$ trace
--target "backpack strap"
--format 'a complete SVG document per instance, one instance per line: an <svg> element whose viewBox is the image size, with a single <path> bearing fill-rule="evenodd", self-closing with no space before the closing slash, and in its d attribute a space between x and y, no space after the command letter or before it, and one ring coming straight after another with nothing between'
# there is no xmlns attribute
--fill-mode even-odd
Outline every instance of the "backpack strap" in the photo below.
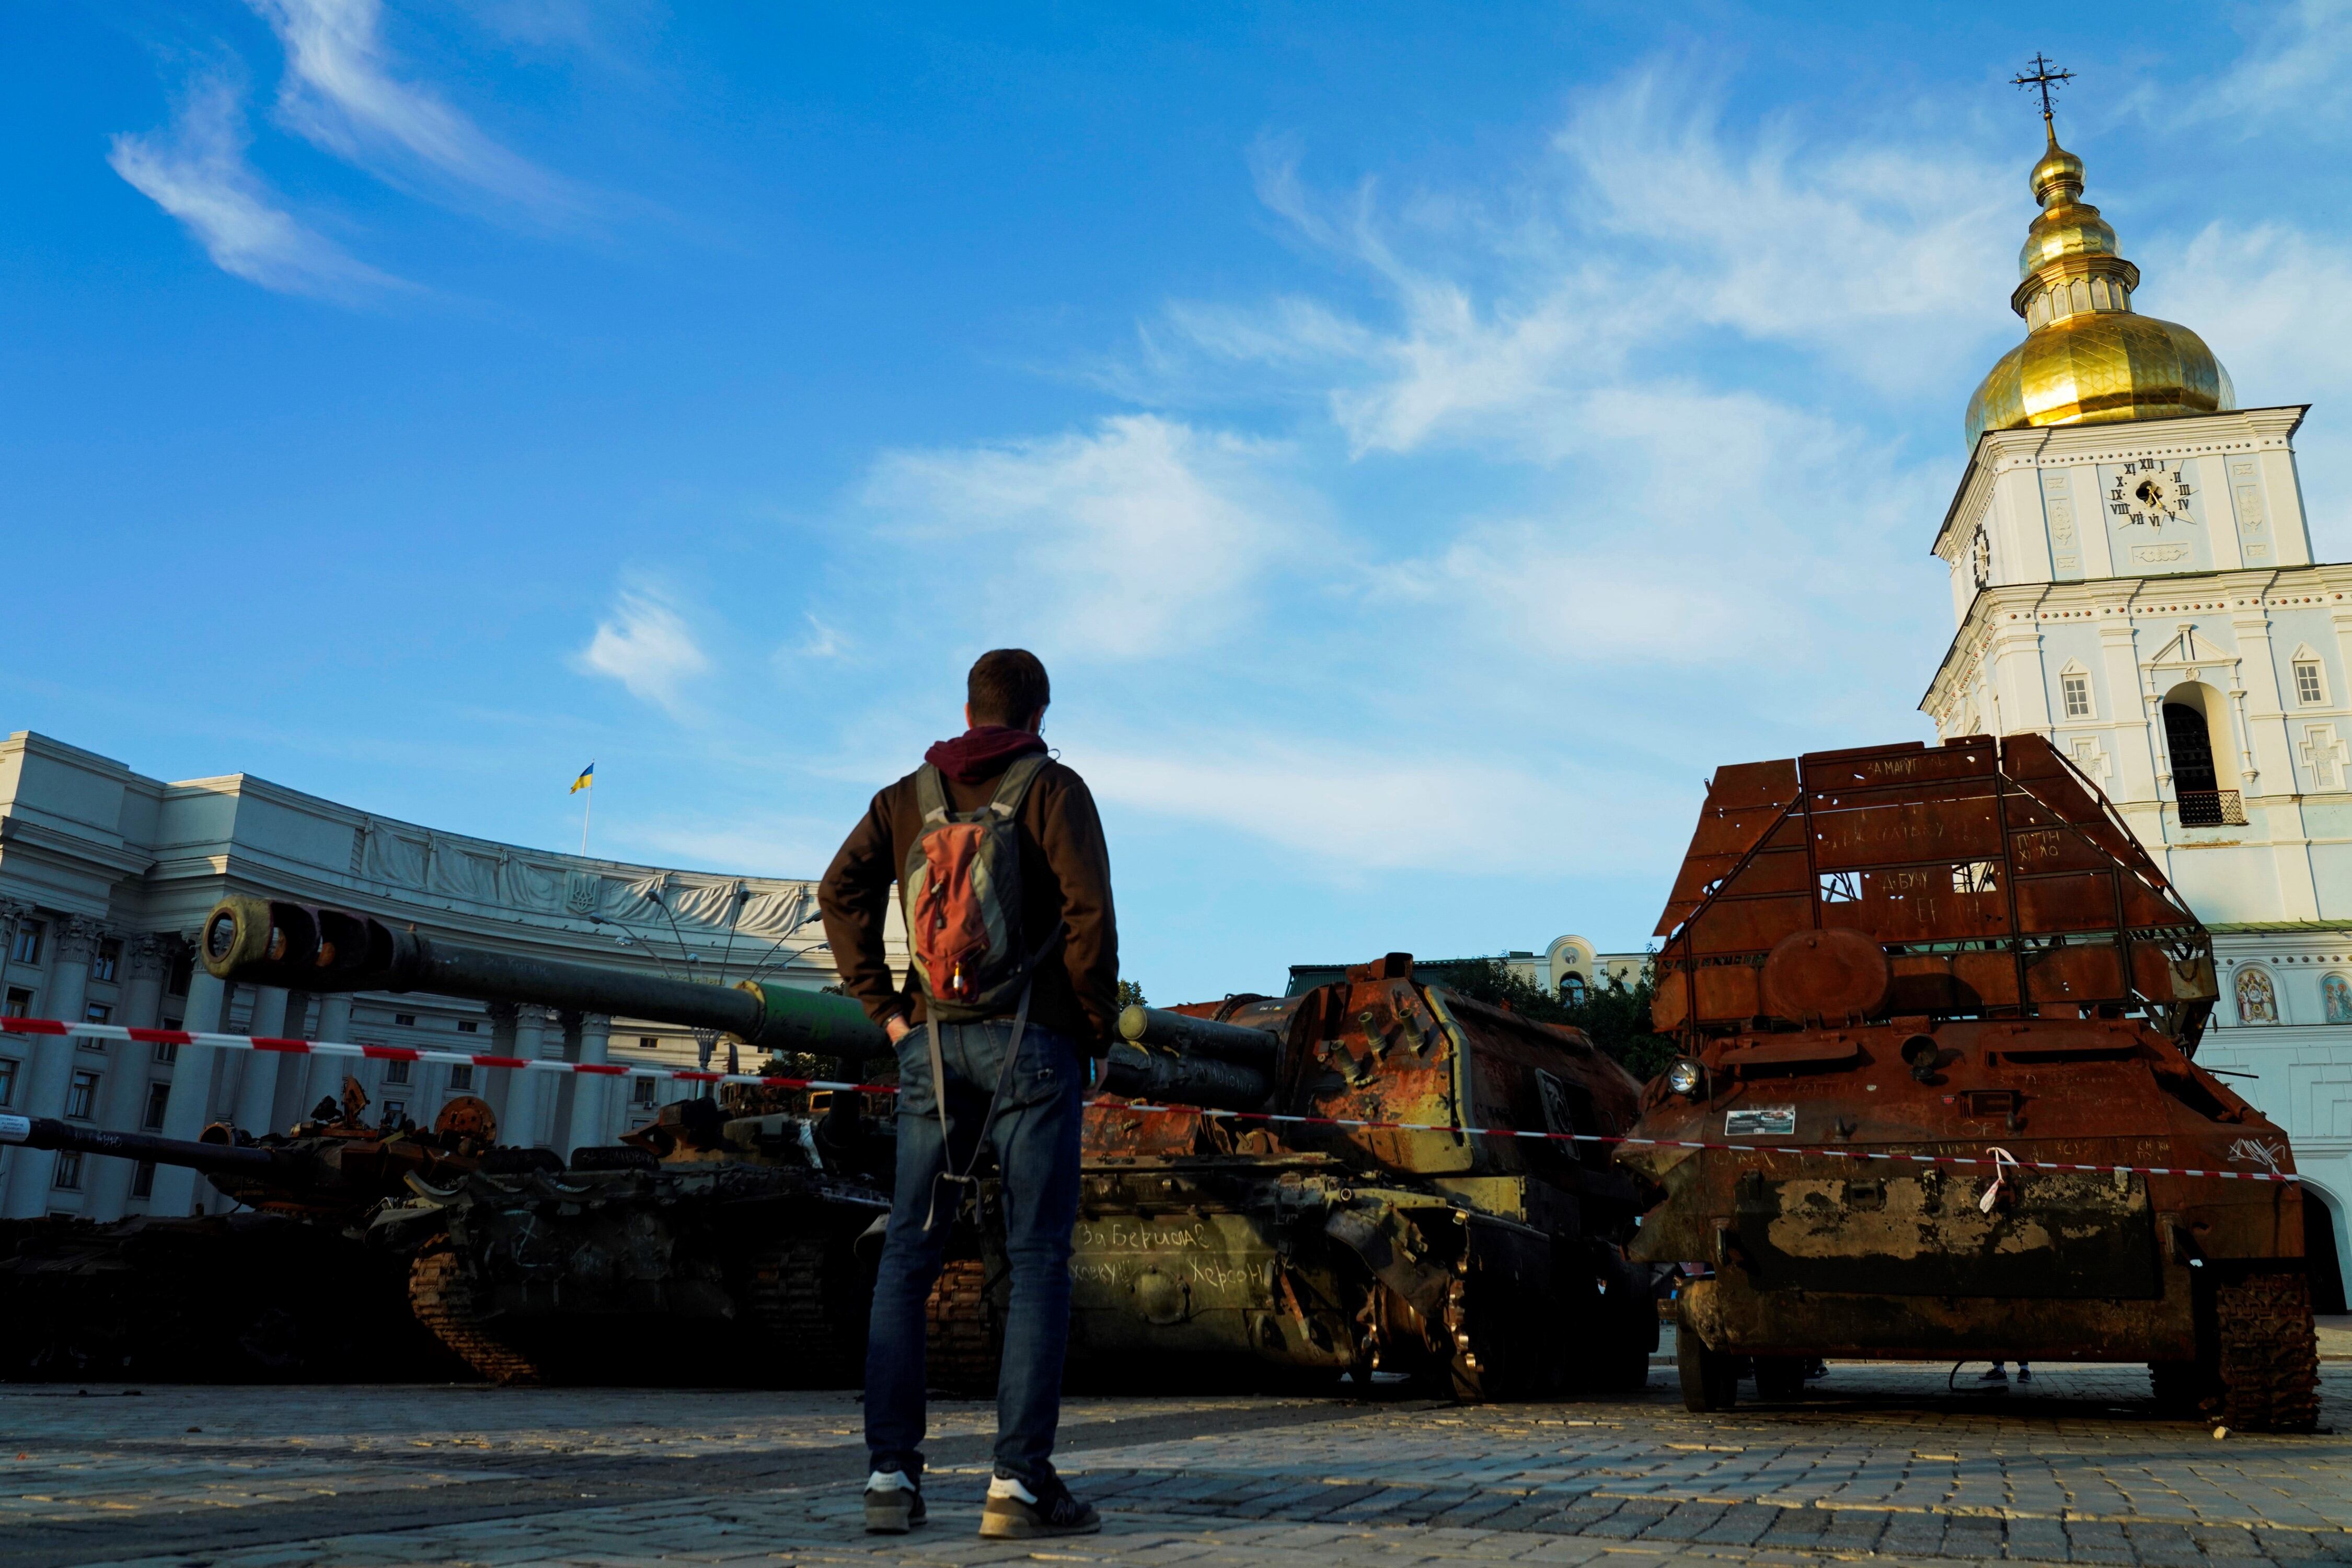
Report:
<svg viewBox="0 0 2352 1568"><path fill-rule="evenodd" d="M946 821L950 814L950 805L945 792L943 778L939 769L933 764L927 762L919 765L915 776L919 812L926 827Z"/></svg>
<svg viewBox="0 0 2352 1568"><path fill-rule="evenodd" d="M1003 773L989 807L1000 819L1009 820L1016 816L1029 788L1049 759L1045 752L1032 752L1015 761Z"/></svg>
<svg viewBox="0 0 2352 1568"><path fill-rule="evenodd" d="M936 1015L926 1020L935 1105L940 1127L943 1168L934 1178L922 1230L930 1232L937 1218L938 1184L943 1181L962 1187L953 1212L960 1212L967 1199L977 1197L979 1183L975 1173L1003 1094L1012 1079L1024 1032L1034 983L1024 981L1003 1060L969 1159L959 1173L952 1153L942 1054Z"/></svg>

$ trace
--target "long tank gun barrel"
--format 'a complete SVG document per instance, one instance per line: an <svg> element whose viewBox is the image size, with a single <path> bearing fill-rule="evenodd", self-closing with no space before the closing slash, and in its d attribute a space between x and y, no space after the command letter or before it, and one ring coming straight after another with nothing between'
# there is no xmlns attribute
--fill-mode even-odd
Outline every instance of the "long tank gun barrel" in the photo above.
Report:
<svg viewBox="0 0 2352 1568"><path fill-rule="evenodd" d="M1248 1110L1261 1108L1270 1097L1280 1040L1269 1032L1134 1005L1124 1011L1118 1020L1119 1040L1114 1042L1107 1058L1101 1085L1105 1091L1127 1098L1215 1109Z"/></svg>
<svg viewBox="0 0 2352 1568"><path fill-rule="evenodd" d="M849 998L771 982L743 981L733 986L700 984L564 961L530 957L440 941L350 910L235 896L217 903L205 921L200 948L205 969L218 979L320 993L367 990L416 992L495 1002L510 1000L730 1033L752 1047L861 1058L888 1053L888 1039Z"/></svg>
<svg viewBox="0 0 2352 1568"><path fill-rule="evenodd" d="M189 1141L81 1127L51 1118L29 1118L0 1114L0 1145L16 1144L36 1149L96 1153L192 1169L205 1174L237 1174L290 1179L302 1173L309 1162L301 1155L287 1151L218 1142Z"/></svg>

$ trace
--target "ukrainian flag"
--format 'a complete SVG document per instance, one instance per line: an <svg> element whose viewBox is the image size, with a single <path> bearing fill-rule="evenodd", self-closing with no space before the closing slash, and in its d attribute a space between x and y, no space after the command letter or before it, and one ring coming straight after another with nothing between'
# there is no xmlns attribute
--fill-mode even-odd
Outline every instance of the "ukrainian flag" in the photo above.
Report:
<svg viewBox="0 0 2352 1568"><path fill-rule="evenodd" d="M567 793L575 793L593 786L593 762L582 770Z"/></svg>

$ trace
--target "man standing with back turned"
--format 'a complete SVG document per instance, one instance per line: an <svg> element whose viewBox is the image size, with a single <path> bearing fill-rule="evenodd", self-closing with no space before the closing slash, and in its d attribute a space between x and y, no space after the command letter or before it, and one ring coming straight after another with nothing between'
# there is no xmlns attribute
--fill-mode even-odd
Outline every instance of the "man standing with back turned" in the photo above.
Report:
<svg viewBox="0 0 2352 1568"><path fill-rule="evenodd" d="M941 1250L984 1146L999 1172L1012 1286L1003 1345L995 1464L979 1533L994 1539L1087 1533L1101 1528L1096 1510L1072 1497L1051 1467L1069 1322L1072 1236L1079 1188L1079 1131L1090 1057L1101 1053L1114 1023L1118 963L1107 851L1094 801L1079 775L1048 758L1039 731L1051 693L1043 663L1024 649L986 652L969 672L966 733L929 748L924 766L878 793L827 870L819 894L827 935L844 984L897 1046L900 1079L896 1191L873 1300L864 1398L872 1471L864 1495L866 1530L897 1534L922 1523L926 1302L941 1267ZM913 964L901 988L884 956L885 917L894 880L904 906Z"/></svg>

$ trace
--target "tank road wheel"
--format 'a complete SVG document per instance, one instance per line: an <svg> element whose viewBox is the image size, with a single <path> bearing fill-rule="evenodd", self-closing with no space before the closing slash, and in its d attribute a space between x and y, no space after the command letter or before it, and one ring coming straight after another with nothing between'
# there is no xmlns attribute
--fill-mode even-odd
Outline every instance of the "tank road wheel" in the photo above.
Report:
<svg viewBox="0 0 2352 1568"><path fill-rule="evenodd" d="M2308 1279L2301 1274L2264 1273L2218 1288L2216 1304L2217 1353L2221 1420L2229 1426L2250 1430L2307 1432L2315 1426L2318 1411L2316 1341Z"/></svg>
<svg viewBox="0 0 2352 1568"><path fill-rule="evenodd" d="M993 1302L990 1300L986 1264L981 1259L953 1259L945 1264L929 1301L927 1312L927 1380L932 1387L959 1397L992 1397L997 1388L1002 1343Z"/></svg>
<svg viewBox="0 0 2352 1568"><path fill-rule="evenodd" d="M832 1241L821 1236L789 1239L752 1258L748 1291L751 1317L768 1357L787 1386L808 1388L855 1388L862 1377L867 1321L871 1301L863 1269L846 1241Z"/></svg>
<svg viewBox="0 0 2352 1568"><path fill-rule="evenodd" d="M1801 1398L1804 1392L1805 1358L1795 1356L1760 1356L1754 1359L1759 1398L1776 1401L1789 1401Z"/></svg>
<svg viewBox="0 0 2352 1568"><path fill-rule="evenodd" d="M1686 1321L1678 1325L1676 1335L1676 1360L1682 1394L1686 1410L1696 1413L1727 1410L1736 1405L1738 1389L1737 1359L1707 1350Z"/></svg>
<svg viewBox="0 0 2352 1568"><path fill-rule="evenodd" d="M461 1260L450 1250L439 1250L420 1254L411 1264L408 1300L416 1318L474 1371L491 1383L501 1384L530 1384L541 1382L540 1369L500 1339L484 1331L477 1320L477 1298L471 1282L465 1276Z"/></svg>

